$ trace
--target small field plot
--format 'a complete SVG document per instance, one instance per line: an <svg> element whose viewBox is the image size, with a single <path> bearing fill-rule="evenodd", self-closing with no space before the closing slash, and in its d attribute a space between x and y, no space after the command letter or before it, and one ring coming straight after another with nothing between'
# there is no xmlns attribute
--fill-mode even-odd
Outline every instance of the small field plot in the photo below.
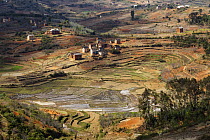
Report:
<svg viewBox="0 0 210 140"><path fill-rule="evenodd" d="M23 66L14 65L6 64L0 64L0 73L5 72L11 72L19 70L23 68Z"/></svg>

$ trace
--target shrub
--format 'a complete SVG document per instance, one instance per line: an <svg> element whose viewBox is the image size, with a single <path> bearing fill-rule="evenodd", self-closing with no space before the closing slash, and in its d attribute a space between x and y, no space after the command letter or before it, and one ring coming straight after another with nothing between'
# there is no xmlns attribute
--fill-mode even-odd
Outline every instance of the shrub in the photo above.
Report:
<svg viewBox="0 0 210 140"><path fill-rule="evenodd" d="M67 76L67 74L62 71L58 72L54 72L54 74L50 74L50 75L52 78L61 77Z"/></svg>
<svg viewBox="0 0 210 140"><path fill-rule="evenodd" d="M121 52L120 51L115 49L111 49L110 52L110 53L115 54L120 54Z"/></svg>

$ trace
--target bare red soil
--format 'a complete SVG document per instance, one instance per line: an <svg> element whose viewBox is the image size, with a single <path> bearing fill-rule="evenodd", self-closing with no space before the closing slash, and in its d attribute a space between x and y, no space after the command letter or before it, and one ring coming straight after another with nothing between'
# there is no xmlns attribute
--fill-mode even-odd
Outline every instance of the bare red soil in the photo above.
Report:
<svg viewBox="0 0 210 140"><path fill-rule="evenodd" d="M139 128L142 124L143 126L143 124L145 120L143 118L137 117L132 117L134 118L129 118L120 122L118 125L119 128L134 129Z"/></svg>

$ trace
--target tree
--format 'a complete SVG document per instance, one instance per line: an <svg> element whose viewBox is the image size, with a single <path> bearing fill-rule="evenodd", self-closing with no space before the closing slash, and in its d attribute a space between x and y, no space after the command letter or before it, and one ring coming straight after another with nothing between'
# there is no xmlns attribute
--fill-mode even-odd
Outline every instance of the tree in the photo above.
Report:
<svg viewBox="0 0 210 140"><path fill-rule="evenodd" d="M203 10L201 9L199 9L199 12L200 16Z"/></svg>
<svg viewBox="0 0 210 140"><path fill-rule="evenodd" d="M146 124L145 122L146 125L149 120L150 118L150 112L151 114L150 108L151 110L150 103L150 99L149 97L151 93L150 93L151 91L149 89L145 88L145 90L142 94L142 95L139 99L139 110L141 114L141 115L145 120ZM147 125L146 126L147 128Z"/></svg>
<svg viewBox="0 0 210 140"><path fill-rule="evenodd" d="M161 111L169 111L172 106L172 103L170 98L167 94L162 91L160 93L160 97L159 104L160 102Z"/></svg>
<svg viewBox="0 0 210 140"><path fill-rule="evenodd" d="M195 22L198 14L198 12L194 12L189 14L189 20L190 18L189 23L192 24L197 23Z"/></svg>
<svg viewBox="0 0 210 140"><path fill-rule="evenodd" d="M134 20L134 14L135 14L133 9L131 12L131 20Z"/></svg>
<svg viewBox="0 0 210 140"><path fill-rule="evenodd" d="M167 87L172 92L168 93L164 93L162 90L159 94L149 89L145 89L142 95L139 99L139 108L142 115L145 119L145 125L147 129L159 130L163 129L178 128L183 125L184 126L195 124L209 120L210 113L209 96L207 93L210 89L210 76L200 81L196 81L196 79L191 79L185 78L175 79L167 82ZM161 111L154 116L150 106L152 106L157 103L161 107Z"/></svg>
<svg viewBox="0 0 210 140"><path fill-rule="evenodd" d="M41 42L41 46L39 48L40 50L47 49L51 49L52 47L52 38L50 38L50 37L45 35L45 36L42 37Z"/></svg>

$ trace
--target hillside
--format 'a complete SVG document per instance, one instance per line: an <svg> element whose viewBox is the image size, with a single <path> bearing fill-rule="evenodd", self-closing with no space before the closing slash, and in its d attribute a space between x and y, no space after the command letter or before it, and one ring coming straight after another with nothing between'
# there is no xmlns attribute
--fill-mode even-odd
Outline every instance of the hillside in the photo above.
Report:
<svg viewBox="0 0 210 140"><path fill-rule="evenodd" d="M9 100L11 99L4 98L4 94L1 94L0 113L0 119L1 117L0 125L1 123L0 131L0 135L1 139L46 139L59 138L63 136L66 136L68 134L63 133L61 127L62 129L62 124L61 124L57 121L53 119L52 119L50 115L42 112L37 108L33 106L28 105L28 104L19 103Z"/></svg>
<svg viewBox="0 0 210 140"><path fill-rule="evenodd" d="M209 106L210 50L210 21L209 0L173 0L137 0L29 0L2 0L0 4L0 116L0 139L70 139L81 140L86 139L95 140L100 139L104 140L127 139L159 139L163 140L180 138L200 140L209 138L209 132L210 110ZM183 8L176 8L182 4Z"/></svg>

